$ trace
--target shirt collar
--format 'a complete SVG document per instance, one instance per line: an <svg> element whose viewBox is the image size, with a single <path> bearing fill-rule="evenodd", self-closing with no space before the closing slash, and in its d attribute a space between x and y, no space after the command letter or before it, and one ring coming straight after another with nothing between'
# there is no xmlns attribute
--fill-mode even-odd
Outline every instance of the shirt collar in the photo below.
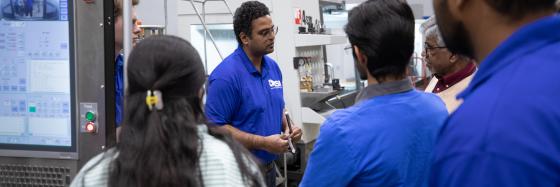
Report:
<svg viewBox="0 0 560 187"><path fill-rule="evenodd" d="M399 81L394 81L385 83L370 85L366 87L361 91L359 93L356 98L356 103L378 96L405 92L413 89L411 81L407 78Z"/></svg>
<svg viewBox="0 0 560 187"><path fill-rule="evenodd" d="M516 59L523 55L527 54L553 42L560 40L560 35L556 32L551 32L560 30L560 16L555 15L540 19L532 23L527 24L515 32L507 39L503 42L482 61L477 73L470 84L462 93L458 95L458 98L464 98L472 93L476 88L482 84L498 71L505 69L505 67L514 63L514 59Z"/></svg>
<svg viewBox="0 0 560 187"><path fill-rule="evenodd" d="M248 57L243 48L241 45L239 45L235 52L236 53L241 57L242 63L243 65L249 73L254 74L261 74L256 68ZM262 62L261 66L262 76L266 75L267 71L266 69L267 65L267 59L263 56Z"/></svg>
<svg viewBox="0 0 560 187"><path fill-rule="evenodd" d="M116 60L116 64L118 67L122 67L124 64L124 57L122 53L118 55L117 56Z"/></svg>
<svg viewBox="0 0 560 187"><path fill-rule="evenodd" d="M474 63L470 63L462 69L456 72L442 77L442 76L435 75L435 76L438 80L438 84L435 89L439 87L437 86L439 86L443 87L439 89L445 89L446 87L450 87L456 84L471 75L476 71L476 67Z"/></svg>
<svg viewBox="0 0 560 187"><path fill-rule="evenodd" d="M470 75L475 72L476 68L477 67L473 64L475 63L469 63L469 64L460 70L456 72L442 77L443 76L437 76L436 74L436 78L438 78L438 80L443 82L443 83L452 85L462 80Z"/></svg>

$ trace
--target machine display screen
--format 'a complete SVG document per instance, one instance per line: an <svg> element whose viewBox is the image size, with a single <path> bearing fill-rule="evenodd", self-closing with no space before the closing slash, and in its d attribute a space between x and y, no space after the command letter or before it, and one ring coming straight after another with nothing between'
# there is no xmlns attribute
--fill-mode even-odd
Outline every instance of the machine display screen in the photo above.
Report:
<svg viewBox="0 0 560 187"><path fill-rule="evenodd" d="M61 151L71 151L75 146L74 128L72 124L74 111L73 69L72 50L70 8L68 0L0 0L1 11L0 20L0 149L46 150Z"/></svg>

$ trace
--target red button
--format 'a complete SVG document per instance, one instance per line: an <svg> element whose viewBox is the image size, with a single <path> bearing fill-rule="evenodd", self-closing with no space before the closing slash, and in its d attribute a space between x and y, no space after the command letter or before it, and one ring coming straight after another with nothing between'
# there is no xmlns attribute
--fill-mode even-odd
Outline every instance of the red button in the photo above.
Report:
<svg viewBox="0 0 560 187"><path fill-rule="evenodd" d="M95 128L95 124L93 122L89 122L87 123L86 124L86 132L91 133L95 133L96 129Z"/></svg>

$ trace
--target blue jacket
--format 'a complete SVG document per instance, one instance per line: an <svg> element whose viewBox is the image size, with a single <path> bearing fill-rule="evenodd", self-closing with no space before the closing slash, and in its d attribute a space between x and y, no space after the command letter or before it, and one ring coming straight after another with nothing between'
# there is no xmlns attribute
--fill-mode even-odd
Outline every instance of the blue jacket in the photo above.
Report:
<svg viewBox="0 0 560 187"><path fill-rule="evenodd" d="M431 186L560 186L560 80L558 80L560 71L560 16L552 16L531 23L518 30L501 44L482 62L478 72L467 89L459 97L466 100L450 118L441 133L436 147L431 176Z"/></svg>

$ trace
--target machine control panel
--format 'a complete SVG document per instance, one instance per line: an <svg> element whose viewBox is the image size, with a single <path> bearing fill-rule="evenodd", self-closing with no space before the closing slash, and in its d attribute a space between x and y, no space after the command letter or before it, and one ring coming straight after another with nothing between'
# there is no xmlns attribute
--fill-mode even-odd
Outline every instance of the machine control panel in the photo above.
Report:
<svg viewBox="0 0 560 187"><path fill-rule="evenodd" d="M79 107L80 121L80 132L83 133L89 133L93 134L97 133L98 128L98 124L96 123L97 113L97 103L80 103Z"/></svg>

